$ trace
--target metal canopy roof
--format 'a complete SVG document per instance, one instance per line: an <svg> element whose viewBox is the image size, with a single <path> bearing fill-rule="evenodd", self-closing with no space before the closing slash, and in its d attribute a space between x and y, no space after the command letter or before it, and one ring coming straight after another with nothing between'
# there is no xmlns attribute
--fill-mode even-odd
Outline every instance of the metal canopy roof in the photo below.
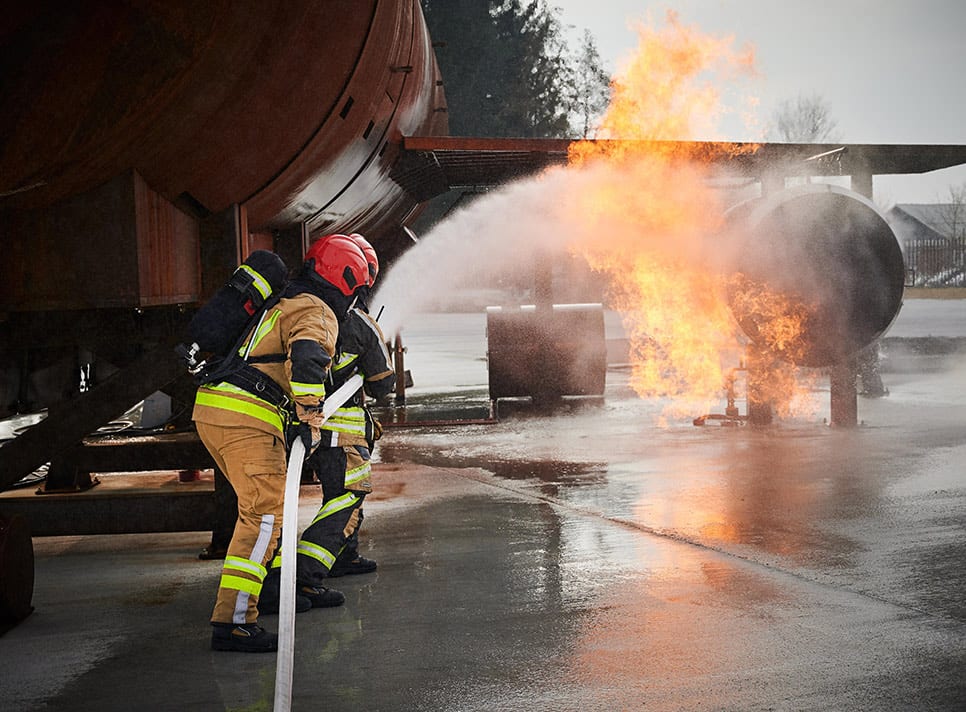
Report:
<svg viewBox="0 0 966 712"><path fill-rule="evenodd" d="M697 160L715 165L721 174L760 178L764 176L916 174L966 163L966 145L826 144L756 143L662 141L642 142L592 141L593 144L611 144L616 148L654 152L681 160ZM551 165L566 165L572 140L565 139L479 138L415 136L403 138L401 154L391 176L416 199L423 201L452 189L483 190L539 171Z"/></svg>

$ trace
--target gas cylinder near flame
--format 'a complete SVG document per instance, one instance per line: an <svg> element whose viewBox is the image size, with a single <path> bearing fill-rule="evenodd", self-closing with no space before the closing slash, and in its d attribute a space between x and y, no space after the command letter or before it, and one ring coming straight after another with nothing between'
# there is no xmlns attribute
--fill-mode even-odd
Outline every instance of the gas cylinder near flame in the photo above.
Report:
<svg viewBox="0 0 966 712"><path fill-rule="evenodd" d="M901 308L905 273L901 250L892 229L872 202L855 192L825 184L805 184L742 203L729 210L726 223L734 250L734 277L730 280L728 298L733 313L742 330L756 346L794 364L813 368L841 363L876 340L888 329Z"/></svg>

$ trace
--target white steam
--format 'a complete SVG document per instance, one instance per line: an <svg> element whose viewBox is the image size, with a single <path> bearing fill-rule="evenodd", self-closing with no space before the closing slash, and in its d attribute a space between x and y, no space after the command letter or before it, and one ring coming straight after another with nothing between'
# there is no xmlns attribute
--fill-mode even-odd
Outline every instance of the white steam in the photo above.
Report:
<svg viewBox="0 0 966 712"><path fill-rule="evenodd" d="M390 335L404 327L408 318L433 306L440 296L458 293L465 285L479 283L480 277L504 275L532 280L547 253L563 254L572 238L574 229L560 209L560 199L570 178L565 170L548 170L537 177L510 184L479 198L442 221L394 264L372 299L373 314L385 307L380 323L385 334Z"/></svg>

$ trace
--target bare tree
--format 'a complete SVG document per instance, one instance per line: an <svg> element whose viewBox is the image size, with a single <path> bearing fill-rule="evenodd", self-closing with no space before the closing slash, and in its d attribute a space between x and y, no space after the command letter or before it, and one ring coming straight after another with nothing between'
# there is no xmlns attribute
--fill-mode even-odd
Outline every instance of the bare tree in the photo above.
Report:
<svg viewBox="0 0 966 712"><path fill-rule="evenodd" d="M956 186L950 186L948 196L948 202L940 205L940 217L945 228L945 233L949 241L946 256L946 265L948 277L947 284L951 286L966 286L966 182Z"/></svg>
<svg viewBox="0 0 966 712"><path fill-rule="evenodd" d="M966 240L966 181L958 186L950 186L947 202L942 205L941 212L941 217L946 229L946 234L951 240L958 241Z"/></svg>
<svg viewBox="0 0 966 712"><path fill-rule="evenodd" d="M773 115L773 129L781 141L797 143L833 143L841 140L836 130L837 122L831 117L830 110L825 100L820 95L800 96L793 100L786 99L781 102Z"/></svg>

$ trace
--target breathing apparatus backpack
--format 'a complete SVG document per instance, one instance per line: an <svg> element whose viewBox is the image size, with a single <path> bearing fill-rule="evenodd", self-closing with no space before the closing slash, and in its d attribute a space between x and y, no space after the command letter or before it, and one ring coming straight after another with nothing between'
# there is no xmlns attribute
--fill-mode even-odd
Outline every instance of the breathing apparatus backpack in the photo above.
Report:
<svg viewBox="0 0 966 712"><path fill-rule="evenodd" d="M239 353L249 334L253 333L269 311L278 302L287 282L287 267L278 255L266 250L256 250L234 272L228 282L214 294L210 300L195 313L188 325L188 344L179 344L174 350L183 358L197 385L226 381L236 385L280 406L287 404L288 399L282 388L267 376L251 366L248 351ZM276 360L273 356L258 361Z"/></svg>

